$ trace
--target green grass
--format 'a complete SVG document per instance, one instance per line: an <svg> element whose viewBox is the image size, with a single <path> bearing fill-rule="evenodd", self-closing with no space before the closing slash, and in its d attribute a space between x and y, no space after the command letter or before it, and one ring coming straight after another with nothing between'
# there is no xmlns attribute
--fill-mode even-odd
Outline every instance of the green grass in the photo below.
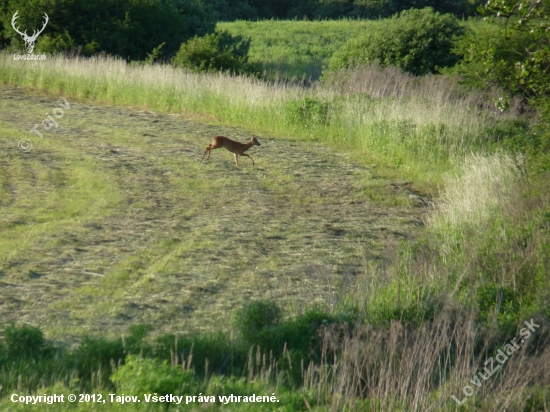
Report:
<svg viewBox="0 0 550 412"><path fill-rule="evenodd" d="M57 57L44 62L15 62L3 54L0 74L1 114L0 203L5 224L0 228L0 295L4 326L13 321L40 325L48 338L77 344L85 334L119 337L131 326L145 322L153 325L152 339L167 332L186 337L199 332L201 354L215 352L224 358L211 367L226 367L240 338L235 338L234 314L249 301L272 301L282 306L284 322L261 329L256 338L267 347L278 349L287 341L294 347L272 364L258 357L265 370L248 374L247 383L223 382L207 390L257 390L256 379L284 396L286 410L309 410L303 398L309 399L313 410L456 410L449 394L458 394L497 346L516 335L518 325L534 316L547 326L550 256L548 174L533 173L528 159L496 143L521 116L516 112L498 113L489 98L467 93L449 77L412 78L392 69L359 69L327 76L325 84L307 89L287 83L266 83L256 79L209 74L197 75L163 66L133 67L112 59L70 60ZM512 360L504 372L468 401L467 410L536 410L548 400L548 384L539 378L548 355L534 349L536 361L528 350ZM257 167L244 160L237 169L229 152L215 151L208 163L198 163L204 149L216 133L245 141L254 133L263 145L251 152ZM302 370L298 359L307 351L315 315L296 316L314 307L328 312L326 319L339 319L321 341L327 353ZM56 106L61 94L72 103L57 128L40 138L27 132ZM60 382L44 379L42 387L60 392L75 387L66 372ZM34 145L29 154L18 151L17 140L29 137ZM301 388L287 393L282 381L301 378ZM510 133L515 143L530 132L527 124ZM130 378L115 389L136 390L137 378ZM218 352L213 334L221 330L227 341ZM37 374L29 374L22 388L36 388ZM14 388L18 380L15 368L3 375ZM544 348L546 331L532 341ZM211 381L199 379L196 390L207 388ZM22 410L4 397L2 407ZM343 353L333 364L332 353ZM429 197L418 189L432 189ZM31 95L12 85L36 92Z"/></svg>
<svg viewBox="0 0 550 412"><path fill-rule="evenodd" d="M344 19L340 20L312 21L278 21L270 20L254 22L248 21L240 21L225 23L217 23L216 30L225 30L234 35L240 35L252 39L249 55L251 62L259 63L267 73L268 78L273 79L283 78L298 81L305 79L317 80L334 52L338 50L346 41L357 36L363 31L378 23L372 20L355 20Z"/></svg>
<svg viewBox="0 0 550 412"><path fill-rule="evenodd" d="M442 181L442 175L452 167L452 159L488 149L492 141L489 131L502 119L517 116L513 113L503 116L486 106L487 101L464 93L453 79L441 77L416 79L391 69L380 70L374 69L341 73L337 81L330 79L326 85L308 89L288 84L266 83L256 79L218 74L193 74L166 66L132 67L119 60L108 59L70 60L55 56L39 64L10 60L10 56L3 54L0 78L1 83L33 88L78 99L85 99L113 105L131 105L168 113L198 113L214 117L218 121L228 124L241 125L252 132L263 132L283 137L324 143L341 152L354 152L355 158L366 166L378 163L380 173L422 183Z"/></svg>
<svg viewBox="0 0 550 412"><path fill-rule="evenodd" d="M251 136L245 130L190 121L182 117L115 107L94 106L68 98L71 108L58 120L60 128L44 131L42 139L27 131L55 107L61 99L28 94L9 88L1 88L2 132L0 143L6 154L1 160L3 225L0 230L0 280L10 286L0 290L4 301L3 324L25 320L42 327L48 337L67 340L89 333L121 334L131 323L153 323L157 333L179 330L232 330L233 311L249 300L273 298L292 313L316 304L331 306L333 293L344 289L361 266L365 247L372 259L385 258L385 246L391 244L414 223L420 209L410 209L407 192L385 193L390 182L375 177L369 170L350 161L346 156L329 153L319 144L288 141L260 135L261 145L250 152L257 165L244 158L236 168L231 153L216 149L209 160L199 164L202 153L214 135L221 134L243 141ZM28 137L34 145L28 154L17 150L17 141ZM370 187L371 194L385 200L376 205L363 194L364 187Z"/></svg>

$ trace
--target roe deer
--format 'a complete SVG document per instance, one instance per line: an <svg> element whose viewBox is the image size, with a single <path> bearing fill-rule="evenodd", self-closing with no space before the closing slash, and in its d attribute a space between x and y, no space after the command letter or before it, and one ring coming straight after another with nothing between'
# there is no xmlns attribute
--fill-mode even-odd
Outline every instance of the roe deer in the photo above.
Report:
<svg viewBox="0 0 550 412"><path fill-rule="evenodd" d="M251 159L254 167L254 161L250 155L243 153L250 148L255 145L261 145L257 139L254 135L248 143L242 143L235 141L223 136L215 136L212 141L212 142L206 149L201 160L201 164L207 152L208 152L207 160L209 159L211 150L219 148L224 148L234 154L235 162L238 167L238 156L245 156Z"/></svg>

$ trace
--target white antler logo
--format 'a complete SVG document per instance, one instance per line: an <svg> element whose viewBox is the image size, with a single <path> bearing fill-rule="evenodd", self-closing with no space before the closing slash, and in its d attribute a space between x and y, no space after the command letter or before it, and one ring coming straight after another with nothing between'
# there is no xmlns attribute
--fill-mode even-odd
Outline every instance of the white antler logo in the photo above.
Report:
<svg viewBox="0 0 550 412"><path fill-rule="evenodd" d="M28 36L26 32L22 33L15 25L16 20L19 16L18 15L18 11L16 11L12 18L12 26L17 33L21 35L26 44L25 48L26 47L28 54L32 54L36 41L38 37L42 32L45 28L49 20L48 14L44 13L45 21L42 28L38 31L34 31L32 36Z"/></svg>

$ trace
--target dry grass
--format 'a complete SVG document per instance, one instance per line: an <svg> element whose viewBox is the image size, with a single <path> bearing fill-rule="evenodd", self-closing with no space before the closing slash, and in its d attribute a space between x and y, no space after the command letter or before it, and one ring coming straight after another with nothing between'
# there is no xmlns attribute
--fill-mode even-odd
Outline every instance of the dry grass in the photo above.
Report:
<svg viewBox="0 0 550 412"><path fill-rule="evenodd" d="M459 228L465 225L475 226L484 225L496 214L502 214L513 200L512 197L517 195L515 184L519 179L524 160L520 155L514 158L508 155L494 155L490 156L472 155L463 160L458 174L446 177L445 190L441 195L437 212L430 215L430 222L433 226L446 225L455 228Z"/></svg>
<svg viewBox="0 0 550 412"><path fill-rule="evenodd" d="M194 74L165 65L143 66L131 66L120 60L110 58L72 59L59 56L40 62L13 61L6 53L0 55L0 81L6 84L28 87L72 97L117 105L121 104L145 107L157 111L182 113L201 113L211 115L221 121L278 135L325 142L340 150L354 150L373 155L387 165L398 169L400 175L410 179L428 179L439 180L441 173L451 166L450 159L483 149L490 139L484 131L504 117L496 111L490 98L463 93L454 80L443 76L426 78L419 80L392 69L379 70L375 68L336 75L328 80L326 84L305 88L282 82L270 83L247 77L234 77L222 74ZM306 98L312 99L316 102L328 104L328 115L325 122L301 125L288 121L288 104ZM517 110L511 110L505 116L517 116ZM358 159L367 158L359 154Z"/></svg>
<svg viewBox="0 0 550 412"><path fill-rule="evenodd" d="M230 154L216 150L208 164L197 163L214 133L246 141L252 134L242 129L205 125L178 117L129 109L99 107L75 102L75 118L67 116L55 139L38 140L29 157L16 150L16 142L55 105L55 99L30 97L12 89L3 89L1 143L8 155L1 161L0 174L4 225L0 242L3 319L41 324L51 337L62 338L107 329L117 334L132 323L153 322L157 332L229 329L232 310L250 299L273 299L294 314L315 302L329 310L345 307L345 291L357 308L393 315L392 309L421 309L426 294L450 295L463 309L453 309L452 302L442 313L414 328L395 321L387 331L359 325L355 332L330 331L325 338L325 363L307 368L306 388L316 391L319 399L332 398L332 410L457 410L451 395L456 396L486 361L495 339L474 323L475 300L479 281L528 292L523 314L541 309L547 280L548 222L541 218L527 232L529 210L541 213L548 204L547 189L531 210L521 198L521 158L499 155L464 154L483 149L488 138L484 131L505 116L492 110L483 98L463 95L450 78L413 79L391 70L359 72L344 82L306 89L284 84L266 84L254 79L221 75L194 75L165 66L133 67L112 59L68 60L60 57L44 62L15 63L2 55L1 81L105 103L139 106L166 112L207 113L222 121L282 135L296 133L292 139L277 139L264 135L254 170L245 161L239 169L234 168ZM484 383L466 405L473 411L523 410L533 384L548 385L548 349L540 350L536 361L525 351L514 354L500 375ZM372 153L395 166L402 176L440 177L452 170L433 216L426 219L428 239L389 264L388 247L407 237L407 229L417 226L420 209L411 208L411 184L390 182L373 174ZM307 97L329 105L328 124L309 127L284 124L287 103ZM315 143L303 143L298 140L322 140L341 150L358 151L363 167ZM342 354L338 363L329 363L333 353ZM367 198L386 198L384 207ZM486 310L500 317L500 306Z"/></svg>
<svg viewBox="0 0 550 412"><path fill-rule="evenodd" d="M496 337L479 329L474 322L474 313L447 307L432 321L413 329L400 322L393 322L387 330L374 329L371 325L360 326L352 333L339 340L342 331L328 330L325 336L325 353L328 358L338 354L338 361L333 364L324 363L321 367L312 365L307 369L304 380L307 388L316 392L320 400L332 395L332 410L391 411L452 411L456 410L497 411L523 411L531 401L532 395L528 387L535 385L550 385L550 374L546 366L550 361L550 347L544 334L547 325L540 322L539 336L533 335L517 352L513 353L498 372L486 380L479 377L480 388L471 382L479 372L487 376L485 362L512 339L498 341ZM475 395L468 397L463 394L463 388L467 385L473 387ZM467 399L462 409L451 399L452 394L459 400ZM546 398L542 401L548 409L550 399ZM531 355L534 348L538 350L537 356Z"/></svg>
<svg viewBox="0 0 550 412"><path fill-rule="evenodd" d="M389 182L375 177L370 170L354 164L344 155L336 156L317 144L306 144L259 136L262 146L250 150L257 167L245 158L237 169L229 152L216 149L208 162L198 163L205 148L216 133L244 141L251 137L245 130L192 122L177 116L84 104L69 99L72 108L59 121L59 129L44 132L43 140L27 131L56 106L59 99L28 95L19 90L2 88L2 145L5 155L0 162L3 194L0 251L1 312L4 325L14 321L40 325L50 337L64 338L98 332L119 335L132 323L154 323L157 333L232 328L232 311L252 299L274 299L290 313L298 313L313 303L333 309L337 293L348 288L353 278L362 271L363 261L386 259L387 246L402 238L417 219L420 209L410 207L407 192L390 190ZM25 136L34 143L30 154L17 150L17 141ZM384 207L368 201L362 190L367 187L385 201Z"/></svg>

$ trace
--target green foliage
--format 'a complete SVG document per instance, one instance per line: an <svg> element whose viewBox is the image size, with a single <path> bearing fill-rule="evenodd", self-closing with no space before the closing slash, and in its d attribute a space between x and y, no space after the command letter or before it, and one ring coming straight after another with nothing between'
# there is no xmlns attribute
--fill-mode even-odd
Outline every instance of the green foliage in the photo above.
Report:
<svg viewBox="0 0 550 412"><path fill-rule="evenodd" d="M212 372L221 374L242 373L245 369L248 347L242 345L237 342L230 341L225 335L218 333L213 333L203 336L191 335L179 337L169 334L164 335L157 338L153 347L153 353L156 358L161 359L171 360L175 358L188 362L187 366L194 369L199 376ZM208 371L205 370L208 363Z"/></svg>
<svg viewBox="0 0 550 412"><path fill-rule="evenodd" d="M267 326L261 329L254 335L249 335L248 340L250 344L258 345L262 351L267 353L272 352L277 355L283 354L283 348L294 352L299 359L318 359L320 355L321 330L336 321L336 319L321 311L313 310L286 322L281 323L275 326Z"/></svg>
<svg viewBox="0 0 550 412"><path fill-rule="evenodd" d="M407 287L406 273L403 273L400 279L387 286L381 291L377 295L373 302L374 302L365 315L364 322L371 323L378 325L387 325L393 321L400 321L412 325L420 325L426 322L432 321L435 317L443 308L443 301L434 292L427 288L417 295ZM400 257L404 260L412 255Z"/></svg>
<svg viewBox="0 0 550 412"><path fill-rule="evenodd" d="M246 0L202 0L200 3L211 17L212 17L213 21L233 21L242 19L243 20L254 20L259 19L258 10L250 4L250 2Z"/></svg>
<svg viewBox="0 0 550 412"><path fill-rule="evenodd" d="M514 325L520 322L519 315L519 310L521 306L518 293L507 287L491 283L486 283L479 288L477 296L477 302L480 313L480 318L485 322L498 322L503 327L510 325Z"/></svg>
<svg viewBox="0 0 550 412"><path fill-rule="evenodd" d="M297 100L291 100L286 103L283 108L284 117L284 121L286 125L301 126L307 128L324 126L328 122L329 103L318 100L320 99L309 97L308 97Z"/></svg>
<svg viewBox="0 0 550 412"><path fill-rule="evenodd" d="M330 62L330 69L335 70L345 67L351 67L365 64L371 62L376 62L383 67L394 65L410 73L417 75L437 72L439 68L453 66L459 58L450 54L453 39L462 34L463 30L456 17L449 14L442 15L430 8L420 10L411 9L395 16L389 21L380 22L377 26L363 35L346 43L340 51L336 52Z"/></svg>
<svg viewBox="0 0 550 412"><path fill-rule="evenodd" d="M453 13L459 16L472 15L480 1L462 0L452 0L443 2L435 0L303 0L299 1L285 0L241 0L237 1L223 0L203 0L204 4L216 15L216 20L221 21L269 19L312 19L316 20L350 18L368 18L373 19L381 17L387 17L397 12L412 8L432 7L439 12L448 13Z"/></svg>
<svg viewBox="0 0 550 412"><path fill-rule="evenodd" d="M487 3L481 10L484 14L503 18L505 22L503 33L504 37L511 40L521 39L521 47L514 47L514 51L521 54L513 60L514 66L512 74L514 82L519 83L516 87L525 95L531 97L550 95L550 5L547 1L533 0L521 1L495 0ZM505 86L511 87L511 83Z"/></svg>
<svg viewBox="0 0 550 412"><path fill-rule="evenodd" d="M150 349L149 345L144 342L143 340L148 333L152 330L152 326L149 324L130 325L129 332L129 336L123 340L124 348L127 353L134 354L139 354L148 353Z"/></svg>
<svg viewBox="0 0 550 412"><path fill-rule="evenodd" d="M3 341L0 341L0 369L2 368L7 361L8 359L7 354L7 350L5 345Z"/></svg>
<svg viewBox="0 0 550 412"><path fill-rule="evenodd" d="M227 376L214 375L208 380L208 385L205 391L209 396L225 396L228 394L232 394L238 396L248 396L251 391L254 393L262 393L265 389L264 385L258 382L247 382L247 380L243 378L238 378L234 376L227 377Z"/></svg>
<svg viewBox="0 0 550 412"><path fill-rule="evenodd" d="M249 52L250 61L261 65L263 71L267 71L267 77L272 80L278 80L282 78L298 81L311 78L315 80L321 75L323 66L327 65L334 52L338 50L348 39L356 37L377 23L373 21L345 19L347 20L329 20L317 21L301 20L285 21L265 20L252 22L248 21L240 21L228 23L217 23L217 30L224 30L235 36L240 35L251 39L251 44Z"/></svg>
<svg viewBox="0 0 550 412"><path fill-rule="evenodd" d="M502 32L503 26L499 24L490 25L479 23L470 25L465 36L457 40L453 49L453 53L460 56L461 60L457 66L447 71L449 73L455 73L461 75L466 83L478 88L493 86L502 87L513 93L527 95L528 91L518 77L518 66L528 58L529 48L535 39L533 33L525 32L517 32L513 37L506 37Z"/></svg>
<svg viewBox="0 0 550 412"><path fill-rule="evenodd" d="M487 137L495 142L494 150L505 150L512 153L521 153L527 156L531 161L535 161L540 157L550 152L550 134L544 119L546 117L541 112L541 121L534 125L524 120L514 119L506 119L486 131Z"/></svg>
<svg viewBox="0 0 550 412"><path fill-rule="evenodd" d="M150 64L154 63L160 60L162 54L162 50L166 44L166 42L162 42L158 47L154 48L152 52L147 54L147 59L146 57L145 63Z"/></svg>
<svg viewBox="0 0 550 412"><path fill-rule="evenodd" d="M78 347L72 353L72 362L80 378L85 380L89 379L92 375L101 371L101 381L106 382L111 373L113 364L116 365L123 361L126 355L124 349L122 339L111 340L100 338L85 337Z"/></svg>
<svg viewBox="0 0 550 412"><path fill-rule="evenodd" d="M533 150L533 154L531 157L533 170L539 173L543 173L550 170L550 98L538 98L537 103L537 108L538 106L540 116L539 121L533 128L532 134L533 138L529 141L535 141L532 145L537 151Z"/></svg>
<svg viewBox="0 0 550 412"><path fill-rule="evenodd" d="M464 38L457 42L454 52L464 59L454 71L464 77L466 81L478 87L497 85L514 94L520 94L536 103L542 98L550 95L550 17L550 8L546 2L524 1L526 2L497 0L489 2L480 11L487 15L489 24L474 26Z"/></svg>
<svg viewBox="0 0 550 412"><path fill-rule="evenodd" d="M252 342L262 330L276 327L279 323L281 319L281 309L273 302L266 302L260 301L258 302L251 302L238 312L237 317L236 325L241 334L246 341Z"/></svg>
<svg viewBox="0 0 550 412"><path fill-rule="evenodd" d="M172 61L175 66L189 69L194 72L211 71L227 71L238 74L255 71L255 67L248 63L248 53L250 45L250 39L246 39L241 36L234 36L224 31L210 34L203 37L194 37L187 42L182 44L180 49Z"/></svg>
<svg viewBox="0 0 550 412"><path fill-rule="evenodd" d="M237 315L237 326L242 337L248 346L256 345L259 353L268 353L276 359L280 368L288 372L289 383L294 384L298 383L300 378L300 370L295 367L303 361L319 361L321 357L322 330L332 324L337 323L337 319L319 310L311 310L306 313L295 318L284 322L281 321L281 312L278 306L272 302L252 302L244 307Z"/></svg>
<svg viewBox="0 0 550 412"><path fill-rule="evenodd" d="M434 7L437 11L454 13L461 16L472 14L474 7L470 0L458 0L440 3L434 0L424 0L414 2L406 0L306 0L299 2L275 0L264 1L252 0L176 0L168 2L160 0L107 0L100 4L83 0L64 1L60 0L29 0L23 4L17 0L6 0L0 8L0 49L12 46L21 49L22 43L20 36L11 29L11 17L15 11L19 10L21 27L41 27L43 13L47 13L51 19L44 33L39 37L36 50L42 53L53 53L62 52L81 53L87 56L102 52L119 56L131 61L145 60L151 54L167 60L172 57L182 43L194 35L202 36L211 31L217 21L306 18L311 19L374 18L385 17L412 7ZM162 56L158 56L159 45L164 44Z"/></svg>
<svg viewBox="0 0 550 412"><path fill-rule="evenodd" d="M170 394L195 393L198 385L193 378L194 376L192 370L182 370L180 366L170 366L167 361L160 362L155 359L144 358L129 354L124 365L120 367L112 374L111 379L122 393L140 394L147 393L156 393L160 395Z"/></svg>
<svg viewBox="0 0 550 412"><path fill-rule="evenodd" d="M37 359L50 353L52 348L45 339L42 331L38 328L25 324L19 327L13 324L6 328L4 337L5 345L5 353L9 361L15 361Z"/></svg>
<svg viewBox="0 0 550 412"><path fill-rule="evenodd" d="M372 18L386 17L412 7L418 8L430 6L443 13L454 13L460 16L473 14L475 1L467 0L458 0L443 2L432 0L410 1L406 0L305 0L300 2L275 0L264 1L254 0L176 0L168 2L161 0L107 0L100 3L83 0L29 0L24 3L18 0L6 0L0 7L0 49L12 46L22 48L21 38L11 29L11 17L15 11L19 10L21 27L35 28L41 26L43 13L50 15L50 21L44 33L39 37L36 50L42 53L53 53L62 52L81 53L87 56L102 52L119 56L132 61L142 61L163 43L162 58L167 59L172 57L182 43L194 35L204 35L212 30L216 22L223 21L270 19L311 19Z"/></svg>
<svg viewBox="0 0 550 412"><path fill-rule="evenodd" d="M38 39L36 49L39 53L74 52L89 55L101 52L120 56L128 60L144 60L151 51L159 59L160 45L165 44L163 51L164 56L172 56L183 41L187 40L191 35L213 29L213 23L206 22L204 13L189 1L166 2L159 0L108 0L100 3L83 0L74 0L69 2L58 0L30 0L22 4L16 0L8 0L3 9L0 9L0 19L3 29L0 35L4 43L21 48L23 44L21 38L11 27L11 19L16 10L20 12L18 22L21 28L31 32L36 28L41 27L44 13L49 14L50 20L44 32Z"/></svg>

